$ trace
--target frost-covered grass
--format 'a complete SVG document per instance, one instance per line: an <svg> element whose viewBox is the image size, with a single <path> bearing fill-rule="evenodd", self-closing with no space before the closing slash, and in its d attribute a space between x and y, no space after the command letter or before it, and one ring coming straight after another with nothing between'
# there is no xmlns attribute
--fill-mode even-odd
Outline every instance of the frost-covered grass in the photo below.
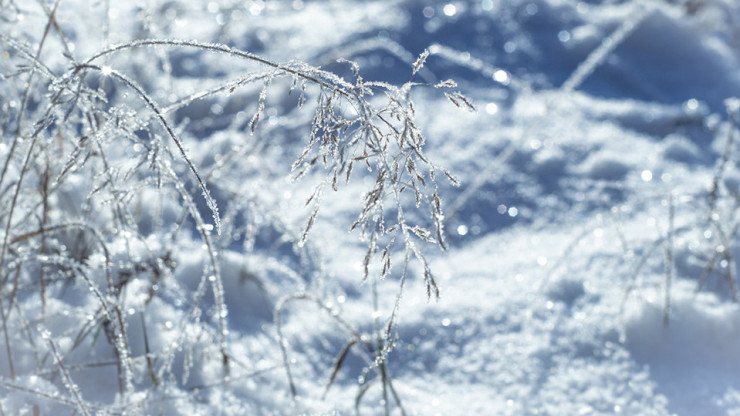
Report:
<svg viewBox="0 0 740 416"><path fill-rule="evenodd" d="M655 414L708 415L740 413L740 375L735 352L740 344L740 310L737 303L738 126L740 8L731 0L582 2L555 0L425 2L417 1L161 1L123 2L68 0L28 2L0 0L0 320L0 414Z"/></svg>

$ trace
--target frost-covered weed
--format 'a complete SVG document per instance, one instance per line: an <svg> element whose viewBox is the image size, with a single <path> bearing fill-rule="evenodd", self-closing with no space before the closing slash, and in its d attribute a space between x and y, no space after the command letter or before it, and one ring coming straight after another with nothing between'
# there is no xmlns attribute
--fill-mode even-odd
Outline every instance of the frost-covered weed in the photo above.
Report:
<svg viewBox="0 0 740 416"><path fill-rule="evenodd" d="M392 346L402 290L415 258L419 262L428 297L440 296L437 285L420 245L430 242L444 248L443 212L436 181L455 178L424 155L425 138L414 120L413 90L423 85L438 88L458 107L474 108L450 80L432 84L414 81L429 53L425 51L410 67L409 81L400 85L365 80L354 62L344 62L353 72L350 80L299 61L278 62L225 44L167 39L168 27L156 19L187 12L184 4L170 3L160 9L137 11L142 20L133 39L111 31L113 11L107 1L93 13L105 22L100 33L75 32L62 2L9 6L1 12L6 29L0 36L2 63L0 130L0 209L2 245L0 249L0 309L2 313L4 357L0 366L5 412L68 406L83 414L165 411L167 400L194 400L200 383L213 383L214 367L222 384L280 367L288 371L290 390L297 394L290 372L290 354L280 327L282 308L291 300L313 300L347 331L349 340L336 362L329 386L350 349L362 347L367 367L358 403L372 378L367 371L378 373L388 412L389 394L401 405L385 364ZM374 176L355 222L346 226L359 231L367 243L360 280L375 282L395 273L401 281L395 308L384 324L377 315L373 342L324 305L316 281L321 274L309 239L325 191L338 191L357 174ZM291 169L294 180L311 174L322 178L305 204L312 207L304 231L295 233L287 220L270 213L278 198L260 186L281 176L267 154L276 148L297 149L293 136L307 137ZM248 320L270 333L270 307L274 307L281 358L241 356L230 343L230 324L249 325ZM254 273L231 253L276 262L281 273ZM248 297L229 302L235 280L253 285ZM412 222L406 211L428 212ZM400 250L401 265L395 270L391 261ZM240 311L239 321L231 319L234 308ZM312 172L319 165L326 174Z"/></svg>

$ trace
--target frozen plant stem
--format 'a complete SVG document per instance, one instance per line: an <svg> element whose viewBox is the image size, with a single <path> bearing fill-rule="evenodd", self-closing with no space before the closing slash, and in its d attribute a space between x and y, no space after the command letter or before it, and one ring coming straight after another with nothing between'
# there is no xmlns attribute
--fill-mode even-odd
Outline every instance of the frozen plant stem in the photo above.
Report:
<svg viewBox="0 0 740 416"><path fill-rule="evenodd" d="M65 385L72 395L77 408L83 415L88 416L90 415L80 393L79 388L73 381L63 361L62 357L57 348L56 344L52 338L51 334L47 329L40 327L39 330L41 333L43 338L47 340L51 351L58 365L63 377Z"/></svg>
<svg viewBox="0 0 740 416"><path fill-rule="evenodd" d="M7 157L3 166L2 172L0 172L0 185L1 187L6 173L22 135L21 129L23 124L23 119L31 90L34 76L38 72L34 69L29 74L25 84L26 86L16 121L16 131L15 136ZM57 0L54 5L53 9L51 11L43 34L39 43L39 45L33 60L37 64L48 36L53 21L53 17L61 0Z"/></svg>
<svg viewBox="0 0 740 416"><path fill-rule="evenodd" d="M322 310L346 332L350 335L353 342L366 348L371 354L374 353L372 345L364 340L362 334L354 328L347 322L338 315L333 312L330 308L319 299L307 294L296 294L287 296L279 300L276 305L274 310L273 319L276 325L277 335L283 361L283 367L285 368L292 396L295 399L297 392L290 367L290 363L287 350L288 342L283 333L283 329L282 314L287 304L294 301L308 301L315 304Z"/></svg>
<svg viewBox="0 0 740 416"><path fill-rule="evenodd" d="M720 183L724 176L727 164L730 158L734 144L735 138L735 132L738 108L733 108L728 104L726 104L729 118L728 134L723 153L714 173L710 190L709 201L709 210L708 214L711 221L715 213L718 197L719 199Z"/></svg>
<svg viewBox="0 0 740 416"><path fill-rule="evenodd" d="M387 366L386 354L391 350L392 346L386 344L393 344L390 331L386 331L384 335L380 321L381 314L379 309L379 305L377 287L377 276L373 274L372 285L372 292L374 316L374 327L376 335L376 347L377 351L376 362L378 366L381 378L383 403L386 416L390 416L390 411L389 390L402 415L406 416L406 412L398 394L393 386L389 370Z"/></svg>
<svg viewBox="0 0 740 416"><path fill-rule="evenodd" d="M727 165L731 156L735 141L738 112L740 111L740 101L734 98L725 100L725 105L729 120L727 138L722 156L715 169L708 197L708 222L712 226L719 241L706 265L704 272L698 282L695 291L698 292L704 284L715 267L720 258L724 258L721 264L724 270L724 274L729 286L733 302L738 302L736 282L733 271L735 267L731 246L731 242L737 234L740 223L735 217L740 206L740 199L736 198L729 219L723 217L718 205L721 194L721 190ZM733 224L726 229L722 226L723 222Z"/></svg>
<svg viewBox="0 0 740 416"><path fill-rule="evenodd" d="M212 212L217 234L220 234L221 224L217 206L215 200L213 200L207 187L185 150L181 141L177 136L157 104L145 93L143 89L134 82L119 72L111 69L109 74L122 82L137 93L145 102L165 129L170 137L176 145L182 157L195 177L202 191L204 197L209 208ZM94 65L85 64L87 65L80 65L76 68L76 72L85 69L91 69L102 72L102 68Z"/></svg>
<svg viewBox="0 0 740 416"><path fill-rule="evenodd" d="M636 3L635 9L632 13L622 24L622 25L609 36L602 40L600 45L590 53L588 57L583 61L563 84L560 91L566 92L570 92L578 88L611 53L630 36L649 15L653 12L653 8L647 7L643 4Z"/></svg>
<svg viewBox="0 0 740 416"><path fill-rule="evenodd" d="M16 375L13 362L13 358L11 348L11 344L10 339L8 333L8 321L2 300L2 296L0 296L0 314L2 319L4 336L6 347L6 351L8 359L9 370L11 375L11 380L15 382Z"/></svg>
<svg viewBox="0 0 740 416"><path fill-rule="evenodd" d="M668 230L665 242L665 290L664 299L663 322L664 327L668 326L669 322L670 308L671 310L670 300L671 284L673 272L673 258L674 220L674 197L672 193L668 200L669 209L668 222Z"/></svg>
<svg viewBox="0 0 740 416"><path fill-rule="evenodd" d="M7 252L10 236L13 218L21 190L22 184L34 153L34 149L37 141L38 135L51 123L48 120L48 115L54 107L50 107L47 112L44 118L45 122L41 123L31 137L31 142L24 161L19 178L14 191L7 220L2 246L0 250L0 287L4 286L7 282L9 276L3 276L4 272L5 259Z"/></svg>
<svg viewBox="0 0 740 416"><path fill-rule="evenodd" d="M377 288L377 277L373 274L372 283L372 293L373 307L374 327L376 335L376 347L378 356L376 357L380 370L382 386L383 400L385 415L388 416L390 412L387 390L387 379L386 364L384 354L384 341L381 329L380 320L380 315Z"/></svg>
<svg viewBox="0 0 740 416"><path fill-rule="evenodd" d="M127 44L114 46L93 56L86 61L84 65L89 65L94 61L104 56L127 49L131 49L143 46L159 46L182 47L189 47L216 52L224 53L256 62L305 79L323 87L333 90L336 86L322 80L317 77L309 75L304 72L285 65L279 64L251 53L231 48L225 45L182 40L168 40L146 39L132 42ZM345 83L345 87L352 88L351 84Z"/></svg>

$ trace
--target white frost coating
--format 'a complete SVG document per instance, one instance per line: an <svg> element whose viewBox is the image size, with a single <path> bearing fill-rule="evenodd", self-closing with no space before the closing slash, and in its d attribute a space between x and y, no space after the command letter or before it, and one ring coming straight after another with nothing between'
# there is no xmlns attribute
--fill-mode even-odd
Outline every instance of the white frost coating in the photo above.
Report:
<svg viewBox="0 0 740 416"><path fill-rule="evenodd" d="M738 255L737 196L740 183L736 120L740 83L737 71L740 4L727 0L684 2L520 0L423 4L385 0L350 0L274 2L86 2L67 0L52 4L3 2L0 20L0 226L6 246L0 276L0 414L393 414L489 414L700 415L740 413L739 310L733 299ZM457 111L444 95L464 107L459 91L481 106L479 113ZM459 180L460 188L442 178L439 163ZM175 149L167 125L187 153ZM444 253L426 241L444 242ZM430 55L413 65L424 47Z"/></svg>

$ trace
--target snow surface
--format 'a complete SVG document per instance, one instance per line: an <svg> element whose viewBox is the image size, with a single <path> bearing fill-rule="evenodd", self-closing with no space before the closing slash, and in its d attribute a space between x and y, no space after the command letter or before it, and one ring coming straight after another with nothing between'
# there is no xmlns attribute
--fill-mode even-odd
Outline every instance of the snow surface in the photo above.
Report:
<svg viewBox="0 0 740 416"><path fill-rule="evenodd" d="M445 252L430 243L422 248L442 290L440 300L428 299L419 262L411 262L386 365L406 415L740 415L740 307L735 299L739 178L737 124L740 83L740 5L733 0L647 1L492 0L443 2L386 0L204 1L96 1L26 2L0 1L2 161L9 158L27 74L14 75L19 63L29 64L16 42L27 42L32 55L39 47L51 8L78 63L111 45L151 38L221 43L280 62L304 61L354 81L350 65L337 59L356 61L363 79L399 84L409 81L414 60L426 47L431 54L414 80L432 83L452 78L477 107L477 113L457 108L433 88L413 90L417 122L426 136L426 155L460 179L461 187L439 178L448 246ZM312 209L304 204L325 173L319 168L293 182L290 167L306 146L317 95L308 88L305 107L296 108L300 87L289 95L290 80L276 79L268 92L264 121L249 133L263 82L245 83L227 93L212 94L167 114L219 205L224 231L214 236L224 293L228 371L223 368L218 331L219 304L208 279L208 252L193 220L174 228L185 211L174 186L158 186L153 172L142 178L129 173L147 152L126 137L101 142L114 168L101 168L97 175L76 166L50 200L49 224L82 221L106 241L114 271L131 277L117 302L124 311L133 385L121 395L115 351L97 299L88 287L105 285L106 258L91 233L72 229L54 238L73 252L51 254L83 259L82 272L65 272L34 245L26 256L11 245L2 276L3 333L0 357L1 414L22 414L321 415L404 413L390 395L385 406L375 358L357 344L351 348L327 391L334 364L356 329L370 343L390 319L399 291L404 252L395 253L391 276L376 282L380 267L373 262L369 279L362 281L366 246L358 231L348 233L376 176L359 165L351 181L325 193L305 247L297 245ZM163 108L188 95L221 85L259 67L225 55L178 47L133 49L110 57L104 64L132 78ZM125 120L149 114L145 103L120 84L90 74L88 82L106 94ZM12 156L2 187L2 226L4 235L12 191L20 176L25 149ZM39 59L59 74L71 68L54 27ZM208 223L212 217L177 150L170 142L173 164ZM39 75L32 84L45 89L30 100L25 129L30 131L54 88ZM21 199L18 216L37 225L11 230L11 240L39 228L39 205ZM21 282L32 282L43 268L51 276L43 304L37 284L27 283L15 295L11 270L22 270ZM46 154L63 168L77 147L59 132L61 156ZM407 207L409 217L430 224L428 213ZM297 392L292 398L279 333ZM127 189L105 189L110 171ZM24 194L39 192L39 167ZM126 206L125 221L116 219L113 206Z"/></svg>

